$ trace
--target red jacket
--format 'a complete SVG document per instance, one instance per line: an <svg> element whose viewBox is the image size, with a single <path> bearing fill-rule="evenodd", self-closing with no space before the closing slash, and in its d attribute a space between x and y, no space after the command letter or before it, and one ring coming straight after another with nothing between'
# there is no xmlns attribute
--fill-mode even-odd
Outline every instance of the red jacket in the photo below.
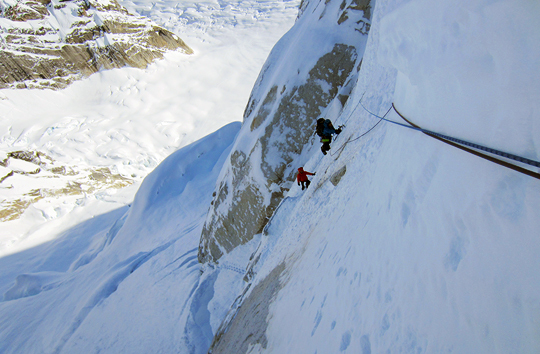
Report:
<svg viewBox="0 0 540 354"><path fill-rule="evenodd" d="M304 171L302 167L300 167L299 169L298 167L297 181L298 183L303 182L309 181L308 180L308 175L316 175L313 173L309 173L311 172Z"/></svg>

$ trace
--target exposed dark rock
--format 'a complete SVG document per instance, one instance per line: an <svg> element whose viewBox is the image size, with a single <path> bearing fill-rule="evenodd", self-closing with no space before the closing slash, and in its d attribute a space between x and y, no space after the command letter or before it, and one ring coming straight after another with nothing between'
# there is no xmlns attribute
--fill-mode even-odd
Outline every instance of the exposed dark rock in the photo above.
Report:
<svg viewBox="0 0 540 354"><path fill-rule="evenodd" d="M256 285L247 297L241 303L237 309L233 309L234 315L230 317L230 321L225 321L218 330L208 353L216 354L223 353L247 353L250 347L257 346L261 348L267 348L266 330L268 325L267 320L269 313L269 306L283 286L282 282L280 278L285 269L285 264L281 263L264 279Z"/></svg>
<svg viewBox="0 0 540 354"><path fill-rule="evenodd" d="M222 248L228 252L240 244L246 243L256 234L261 232L288 189L287 181L293 180L295 171L291 164L309 140L313 132L312 125L321 112L336 96L350 73L354 68L357 57L355 47L337 44L331 52L321 57L310 71L307 82L277 99L277 86L271 88L251 123L251 129L256 129L273 112L272 121L266 125L264 133L247 157L242 151L234 151L231 156L231 170L233 190L232 204L225 213L213 213L203 228L199 255L201 261L218 259L222 254ZM226 184L222 184L211 210L217 210L231 192ZM263 186L252 182L253 168L258 168L267 179L267 183ZM262 156L262 166L252 166L249 159L259 154ZM264 195L271 195L269 200L265 201ZM276 155L281 162L276 164ZM267 161L269 156L273 161Z"/></svg>
<svg viewBox="0 0 540 354"><path fill-rule="evenodd" d="M0 162L1 166L12 170L0 178L0 187L4 189L10 189L9 183L10 178L18 175L27 176L36 179L58 178L58 174L64 176L65 183L61 186L53 188L45 188L26 190L14 196L0 200L0 222L14 220L20 217L27 208L45 198L58 198L64 196L73 196L93 194L105 189L121 189L131 184L132 180L111 171L108 167L104 167L92 169L80 168L73 166L58 165L47 155L38 151L15 151L7 154L6 158ZM34 165L29 167L24 171L10 167L11 160L22 160Z"/></svg>
<svg viewBox="0 0 540 354"><path fill-rule="evenodd" d="M146 18L132 15L115 0L109 1L105 4L95 1L78 0L60 3L56 0L29 0L5 9L2 13L5 18L13 21L13 26L0 33L2 40L0 56L0 88L64 88L73 81L92 74L100 70L129 66L139 68L144 68L155 59L162 58L164 53L169 50L181 50L188 55L194 53L178 36L154 24ZM52 16L72 21L70 28L57 28L50 24L58 21L47 21ZM23 21L33 21L31 27L16 25ZM73 13L77 16L73 22Z"/></svg>
<svg viewBox="0 0 540 354"><path fill-rule="evenodd" d="M30 0L25 1L20 1L15 5L7 8L4 12L4 17L13 21L21 21L36 20L43 19L49 15L49 11L47 9L47 5L50 4L51 0L44 0L40 1Z"/></svg>
<svg viewBox="0 0 540 354"><path fill-rule="evenodd" d="M337 171L331 176L330 181L334 186L337 186L346 172L346 166L344 166Z"/></svg>

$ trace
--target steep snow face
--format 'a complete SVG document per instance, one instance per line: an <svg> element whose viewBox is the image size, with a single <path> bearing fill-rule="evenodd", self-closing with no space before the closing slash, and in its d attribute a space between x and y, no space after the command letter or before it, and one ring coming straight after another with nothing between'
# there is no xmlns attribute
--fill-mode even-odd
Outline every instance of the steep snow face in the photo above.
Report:
<svg viewBox="0 0 540 354"><path fill-rule="evenodd" d="M235 305L213 344L216 352L285 353L510 353L535 353L540 350L539 321L540 315L540 242L539 235L540 181L468 154L415 131L384 122L367 111L403 123L400 117L390 109L393 101L406 117L429 129L516 153L538 160L540 137L537 96L540 80L535 80L540 52L537 45L539 6L529 1L377 1L370 35L357 83L336 124L346 124L345 130L334 142L329 155L322 156L316 144L305 148L305 169L317 173L306 192L293 186L264 230L247 272L253 278L239 305ZM241 332L241 320L249 321L250 331ZM260 285L271 285L271 291L261 291Z"/></svg>
<svg viewBox="0 0 540 354"><path fill-rule="evenodd" d="M216 273L207 272L201 277L200 266L197 261L197 245L214 184L240 127L240 122L232 123L171 155L144 180L132 205L107 213L83 223L51 242L23 252L0 258L0 292L3 296L0 305L0 312L3 319L0 324L0 353L89 353L94 352L139 353L162 352L205 353L213 336L208 303L214 304L215 311L223 313L241 289L230 285L234 281L241 283L241 273L225 271L221 278L227 280L224 285L216 281ZM213 294L220 293L221 305Z"/></svg>
<svg viewBox="0 0 540 354"><path fill-rule="evenodd" d="M331 118L337 117L348 98L361 63L370 24L371 5L369 1L309 1L302 4L299 18L294 26L273 49L255 85L244 115L244 125L231 155L229 165L223 172L203 231L199 252L199 260L203 262L216 260L239 245L246 243L256 234L261 232L286 192L291 188L297 168L305 162L304 149L313 135L316 119L322 115Z"/></svg>
<svg viewBox="0 0 540 354"><path fill-rule="evenodd" d="M536 115L540 110L540 101L535 98L540 96L540 47L540 30L534 20L540 11L539 3L522 1L514 3L508 1L488 2L481 6L476 2L462 3L458 6L448 3L434 6L427 1L414 1L387 16L382 22L381 60L399 70L395 101L397 106L409 114L423 127L524 156L531 159L540 160L537 144L540 138L540 121ZM411 23L407 19L423 12L423 8L430 9L430 16L424 20Z"/></svg>
<svg viewBox="0 0 540 354"><path fill-rule="evenodd" d="M401 119L389 109L393 101L413 121L437 131L484 142L530 156L538 156L538 110L532 92L538 92L540 81L525 81L527 69L522 66L494 67L491 86L483 86L471 67L489 52L494 61L537 63L540 54L523 35L524 28L536 39L538 8L529 1L455 1L380 0L373 12L373 21L360 72L351 85L344 108L332 102L323 113L345 127L327 156L321 155L318 142L308 142L295 161L302 161L306 170L317 173L306 192L292 185L259 236L223 255L216 264L197 264L197 245L213 189L231 169L230 155L238 124L227 127L167 159L144 183L133 205L108 213L77 226L56 241L0 259L0 314L0 350L4 352L173 352L206 353L209 346L216 353L440 353L536 353L540 351L538 319L540 315L540 246L539 235L540 184L535 180L450 147L417 132L384 122L366 111L397 121ZM472 92L508 111L515 108L532 114L499 118L497 126L474 127L476 119L485 120L486 116L454 116L417 97L450 101L481 113L483 106L463 93ZM426 45L436 33L443 38L461 38L459 50L470 59L452 63L452 72L439 71L431 58L444 58L445 45ZM500 96L505 91L504 78L527 85L519 108ZM285 63L306 60L301 42L279 64L291 83L299 73ZM516 22L505 31L473 31L480 21L493 30L503 14ZM320 14L304 3L301 21L318 21ZM439 78L455 76L454 91L434 84ZM468 16L444 18L442 29L438 18L447 11ZM530 134L532 143L523 150L521 132ZM422 74L423 61L436 72L435 76ZM522 49L509 53L496 48L515 45ZM249 132L255 119L245 122L241 133ZM479 93L470 89L477 84L485 88ZM272 120L268 117L252 134ZM233 149L244 141L238 136ZM331 30L320 36L335 36Z"/></svg>

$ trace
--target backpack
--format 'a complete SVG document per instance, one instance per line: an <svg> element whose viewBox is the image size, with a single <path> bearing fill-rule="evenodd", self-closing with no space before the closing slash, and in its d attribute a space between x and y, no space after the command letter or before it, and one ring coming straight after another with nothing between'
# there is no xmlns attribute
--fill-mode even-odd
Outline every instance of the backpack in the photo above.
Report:
<svg viewBox="0 0 540 354"><path fill-rule="evenodd" d="M325 119L323 118L319 118L317 121L316 130L316 134L320 136L321 138L324 134L325 124Z"/></svg>

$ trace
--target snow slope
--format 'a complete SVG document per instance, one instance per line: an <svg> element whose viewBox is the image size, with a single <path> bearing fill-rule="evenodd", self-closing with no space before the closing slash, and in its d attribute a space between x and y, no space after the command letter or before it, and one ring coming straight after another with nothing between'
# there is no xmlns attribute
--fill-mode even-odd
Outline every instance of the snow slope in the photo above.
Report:
<svg viewBox="0 0 540 354"><path fill-rule="evenodd" d="M4 294L0 309L3 318L10 319L0 323L0 352L18 353L63 352L67 353L116 352L181 352L200 353L206 350L212 335L209 324L205 321L205 307L212 296L211 290L216 278L199 276L201 267L197 261L197 244L214 183L240 125L237 121L171 155L150 174L141 185L133 204L96 217L69 230L55 240L23 252L1 258L0 263L2 269L0 293ZM242 276L236 272L231 272L227 288L235 296L231 281ZM224 295L227 304L233 300Z"/></svg>
<svg viewBox="0 0 540 354"><path fill-rule="evenodd" d="M280 290L270 298L259 294L246 295L245 305L270 301L263 341L252 344L249 352L290 353L442 353L537 353L540 349L540 277L539 270L540 186L538 180L491 163L441 143L418 132L381 121L362 108L383 116L394 102L408 118L428 129L478 142L538 160L539 152L538 104L535 93L540 88L537 63L540 57L536 19L540 13L539 5L525 1L410 1L378 1L368 44L354 97L334 123L347 125L345 131L335 140L331 154L323 157L315 143L305 169L317 173L307 191L293 188L272 219L258 252L259 261L253 266L256 274L251 289L268 280L278 268ZM391 111L387 117L398 122L400 117ZM224 345L234 348L234 341L226 339Z"/></svg>

